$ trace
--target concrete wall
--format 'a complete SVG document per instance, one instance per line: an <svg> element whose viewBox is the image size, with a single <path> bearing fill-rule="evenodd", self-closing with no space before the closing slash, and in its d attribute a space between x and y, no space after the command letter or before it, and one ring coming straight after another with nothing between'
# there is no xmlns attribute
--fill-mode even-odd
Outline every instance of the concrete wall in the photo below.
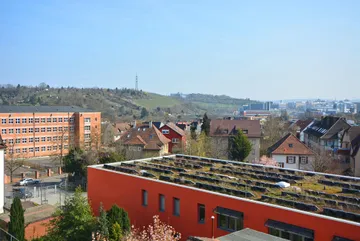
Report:
<svg viewBox="0 0 360 241"><path fill-rule="evenodd" d="M245 215L243 219L244 228L250 228L261 232L268 233L268 229L265 225L265 222L270 219L314 230L315 241L331 241L335 235L354 240L360 240L360 225L357 223L333 218L269 204L236 197L207 191L195 188L191 188L156 180L100 169L90 167L88 170L88 197L93 210L97 216L101 202L106 210L110 209L113 204L117 204L120 207L124 208L128 213L132 224L139 228L149 225L152 221L154 215L158 215L162 221L174 227L176 231L180 232L184 241L189 236L211 237L212 229L211 216L215 215L214 236L217 237L228 234L228 232L217 227L217 216L213 211L218 206L241 212ZM198 221L198 204L205 204L205 223L199 223ZM178 198L180 201L180 216L173 215L173 198ZM159 212L159 194L165 195L165 212ZM148 206L142 206L142 190L146 190L148 194ZM118 183L124 183L120 188Z"/></svg>
<svg viewBox="0 0 360 241"><path fill-rule="evenodd" d="M308 164L301 164L300 161L300 155L272 155L272 158L276 160L278 163L282 163L285 165L282 167L286 168L297 169L302 170L313 171L313 167L311 163L314 161L314 157L312 156L307 156L308 158ZM287 158L287 156L295 156L296 158L295 163L291 164L290 164L286 162Z"/></svg>

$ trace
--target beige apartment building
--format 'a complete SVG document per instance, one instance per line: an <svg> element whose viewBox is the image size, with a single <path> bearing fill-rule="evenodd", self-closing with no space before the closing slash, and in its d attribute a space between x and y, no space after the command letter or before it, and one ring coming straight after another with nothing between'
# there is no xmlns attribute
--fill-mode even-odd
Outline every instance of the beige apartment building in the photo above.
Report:
<svg viewBox="0 0 360 241"><path fill-rule="evenodd" d="M0 134L7 147L5 151L5 157L26 158L66 154L70 148L74 147L87 148L95 147L100 145L101 125L101 113L77 107L67 106L0 106Z"/></svg>

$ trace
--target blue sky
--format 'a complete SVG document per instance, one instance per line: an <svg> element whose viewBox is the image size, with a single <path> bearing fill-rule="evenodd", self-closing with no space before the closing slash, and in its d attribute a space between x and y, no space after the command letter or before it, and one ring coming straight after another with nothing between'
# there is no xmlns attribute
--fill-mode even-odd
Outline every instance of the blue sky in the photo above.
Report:
<svg viewBox="0 0 360 241"><path fill-rule="evenodd" d="M44 82L54 86L103 87L134 87L136 72L139 77L139 87L144 90L164 94L177 92L194 93L226 94L234 97L264 100L272 99L321 98L360 98L360 1L356 0L305 0L301 1L289 0L247 0L147 0L81 1L63 0L23 1L3 0L0 6L0 84L7 83L33 85Z"/></svg>

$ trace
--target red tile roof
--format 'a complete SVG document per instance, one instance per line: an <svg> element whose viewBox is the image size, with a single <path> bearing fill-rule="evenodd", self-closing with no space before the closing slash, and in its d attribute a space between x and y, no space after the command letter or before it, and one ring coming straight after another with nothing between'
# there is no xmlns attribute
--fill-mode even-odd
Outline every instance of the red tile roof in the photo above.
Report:
<svg viewBox="0 0 360 241"><path fill-rule="evenodd" d="M247 130L248 133L246 135L249 137L261 137L261 132L260 121L258 120L211 120L210 127L210 136L228 136L234 134L234 130L240 129L244 131Z"/></svg>
<svg viewBox="0 0 360 241"><path fill-rule="evenodd" d="M272 154L289 155L314 155L314 152L303 143L297 138L293 135L289 133L269 148L268 147L268 152Z"/></svg>
<svg viewBox="0 0 360 241"><path fill-rule="evenodd" d="M166 126L178 133L179 135L184 136L185 136L185 132L180 128L173 123L171 122L166 123L164 126Z"/></svg>
<svg viewBox="0 0 360 241"><path fill-rule="evenodd" d="M120 141L122 141L124 145L139 145L143 146L145 150L160 150L162 146L170 142L170 140L163 135L156 127L146 127L148 128L142 127L135 127L137 128L132 128L127 131L120 139Z"/></svg>
<svg viewBox="0 0 360 241"><path fill-rule="evenodd" d="M313 120L300 120L296 121L295 125L299 127L301 132L302 131L306 128L306 127L310 125Z"/></svg>

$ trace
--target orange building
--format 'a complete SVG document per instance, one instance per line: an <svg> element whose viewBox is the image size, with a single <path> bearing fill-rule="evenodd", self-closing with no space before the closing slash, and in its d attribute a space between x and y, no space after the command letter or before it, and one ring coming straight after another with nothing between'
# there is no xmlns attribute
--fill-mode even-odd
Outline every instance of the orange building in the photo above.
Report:
<svg viewBox="0 0 360 241"><path fill-rule="evenodd" d="M171 156L100 165L88 166L88 197L94 211L97 215L101 202L108 210L114 203L128 211L132 224L138 227L146 226L152 222L153 215L159 215L161 220L174 227L182 236L184 240L189 236L208 237L219 237L244 228L249 228L289 240L312 241L318 241L347 240L360 241L360 210L358 194L352 194L360 191L360 179L355 178L273 167L267 167L260 165L180 155ZM287 181L296 188L281 188L275 183L279 181Z"/></svg>
<svg viewBox="0 0 360 241"><path fill-rule="evenodd" d="M89 148L92 146L100 145L101 125L101 113L77 107L65 106L0 106L0 123L1 135L7 147L5 157L27 158L36 157L66 154L71 147Z"/></svg>

